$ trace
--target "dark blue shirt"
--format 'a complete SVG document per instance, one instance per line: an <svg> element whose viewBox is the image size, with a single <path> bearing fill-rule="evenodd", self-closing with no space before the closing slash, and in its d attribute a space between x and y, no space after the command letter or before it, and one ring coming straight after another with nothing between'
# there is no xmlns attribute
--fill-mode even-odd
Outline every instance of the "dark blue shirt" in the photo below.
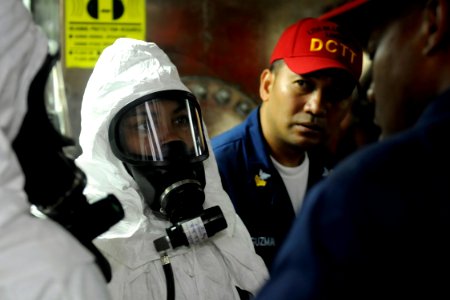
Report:
<svg viewBox="0 0 450 300"><path fill-rule="evenodd" d="M263 137L259 117L259 107L252 111L244 122L222 134L212 138L212 144L218 165L223 187L230 197L238 214L248 229L251 236L257 253L262 257L269 269L274 256L289 230L295 215L292 203L282 179L271 161L268 146ZM320 180L324 171L323 165L319 159L315 159L314 155L308 153L310 160L310 166L308 182L308 187Z"/></svg>

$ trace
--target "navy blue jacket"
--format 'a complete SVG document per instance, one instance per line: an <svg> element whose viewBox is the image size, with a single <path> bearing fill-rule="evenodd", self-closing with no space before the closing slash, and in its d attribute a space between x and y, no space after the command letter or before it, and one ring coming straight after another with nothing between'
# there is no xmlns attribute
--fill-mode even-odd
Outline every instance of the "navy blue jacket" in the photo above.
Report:
<svg viewBox="0 0 450 300"><path fill-rule="evenodd" d="M332 174L313 188L307 196L302 210L275 261L270 280L256 300L275 299L428 299L450 299L450 90L429 105L414 127L386 139L350 156L335 168Z"/></svg>
<svg viewBox="0 0 450 300"><path fill-rule="evenodd" d="M212 144L224 188L230 197L238 214L248 229L254 243L256 252L262 257L269 269L274 256L289 230L295 216L293 206L281 177L273 165L269 155L268 147L263 137L259 119L259 107L252 111L244 122L222 134L212 138ZM308 187L320 180L324 171L323 165L319 159L315 159L315 156L309 153L310 165Z"/></svg>

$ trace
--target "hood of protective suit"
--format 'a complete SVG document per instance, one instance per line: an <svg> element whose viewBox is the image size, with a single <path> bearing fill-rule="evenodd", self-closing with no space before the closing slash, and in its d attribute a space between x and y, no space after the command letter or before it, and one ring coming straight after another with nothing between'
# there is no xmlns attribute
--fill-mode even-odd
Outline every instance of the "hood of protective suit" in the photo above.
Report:
<svg viewBox="0 0 450 300"><path fill-rule="evenodd" d="M43 63L47 54L47 38L34 23L29 12L19 0L0 0L0 34L1 38L0 47L0 147L0 227L21 213L28 209L29 205L23 190L24 184L24 176L11 144L18 133L27 109L27 99L30 85Z"/></svg>
<svg viewBox="0 0 450 300"><path fill-rule="evenodd" d="M92 202L98 197L102 197L106 193L112 193L120 200L125 210L125 218L102 236L107 238L120 237L130 237L148 218L160 226L167 226L166 222L161 223L152 214L145 216L143 212L146 208L134 180L125 169L123 162L114 156L109 143L108 134L108 129L112 119L118 111L129 103L145 95L162 90L180 90L189 91L181 82L177 70L164 52L159 49L157 45L125 38L117 40L113 45L105 49L99 59L88 82L83 98L81 113L81 130L79 141L82 151L81 155L76 161L77 165L87 174L87 183L86 194Z"/></svg>

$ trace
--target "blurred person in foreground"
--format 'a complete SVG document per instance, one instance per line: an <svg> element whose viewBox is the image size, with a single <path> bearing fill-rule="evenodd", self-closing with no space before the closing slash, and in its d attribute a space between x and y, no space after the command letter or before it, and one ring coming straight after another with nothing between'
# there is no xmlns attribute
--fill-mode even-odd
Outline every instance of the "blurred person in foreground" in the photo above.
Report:
<svg viewBox="0 0 450 300"><path fill-rule="evenodd" d="M450 129L450 5L449 0L368 1L357 0L322 15L323 19L332 19L354 30L354 34L365 43L372 60L373 76L371 95L375 100L375 118L382 131L380 141L350 156L340 164L328 178L313 189L305 201L305 205L277 258L271 279L256 298L261 299L449 299L450 241L448 237L450 233L450 145L447 140Z"/></svg>
<svg viewBox="0 0 450 300"><path fill-rule="evenodd" d="M368 98L367 92L371 85L371 72L370 68L365 71L360 80L360 87L358 91L353 93L354 98L351 109L341 123L341 132L335 136L335 140L331 143L330 148L333 155L332 164L335 165L345 158L345 157L366 146L379 140L380 130L374 121L374 101Z"/></svg>
<svg viewBox="0 0 450 300"><path fill-rule="evenodd" d="M48 42L43 32L35 25L29 12L20 0L1 0L0 5L0 63L1 67L0 88L0 200L1 207L0 214L0 299L5 300L58 299L74 299L85 300L110 299L105 279L95 261L95 257L65 229L51 219L40 219L30 214L30 203L24 188L25 182L32 179L25 176L21 166L13 144L19 136L23 136L23 122L27 115L36 113L30 111L30 107L44 106L44 86L38 85L48 65ZM28 143L28 157L48 163L42 156L38 155L47 145ZM54 174L48 174L48 170L40 169L41 177L47 178L47 183L52 184L51 179ZM44 140L51 135L51 131L37 131L33 132ZM44 194L39 200L44 202L48 200ZM49 186L52 191L60 189L56 186ZM37 129L43 124L34 124ZM44 121L47 115L43 112ZM57 174L64 177L67 174Z"/></svg>
<svg viewBox="0 0 450 300"><path fill-rule="evenodd" d="M256 250L270 269L274 257L288 232L297 213L301 208L304 196L310 188L330 172L330 155L328 147L332 137L340 131L340 123L350 109L352 101L351 95L358 83L362 68L362 49L354 40L334 23L311 18L307 18L298 21L284 30L271 55L269 68L263 70L260 77L260 96L263 103L252 111L243 123L212 139L214 150L218 164L223 186L231 198L237 212L250 232Z"/></svg>
<svg viewBox="0 0 450 300"><path fill-rule="evenodd" d="M106 193L111 193L118 197L125 210L125 219L96 240L96 244L109 260L112 267L112 280L109 286L114 299L249 299L267 279L267 270L261 258L255 252L248 231L236 213L229 198L222 188L217 167L213 153L208 152L209 142L197 100L181 81L177 69L166 54L154 43L121 37L103 51L96 64L84 93L81 112L82 122L80 141L82 153L75 162L87 173L88 183L85 193L92 200ZM169 244L160 248L160 242L168 241L164 237L182 224L185 233L191 229L201 234L204 229L198 217L214 207L219 207L223 214L214 216L210 220L225 218L227 226L198 243L192 239L179 246L172 238ZM171 272L166 272L170 262Z"/></svg>

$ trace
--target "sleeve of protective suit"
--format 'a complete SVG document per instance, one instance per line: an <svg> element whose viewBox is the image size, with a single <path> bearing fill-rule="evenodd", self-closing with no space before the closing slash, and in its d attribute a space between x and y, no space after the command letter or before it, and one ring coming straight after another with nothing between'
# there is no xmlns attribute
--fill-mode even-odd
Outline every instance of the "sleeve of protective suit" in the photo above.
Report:
<svg viewBox="0 0 450 300"><path fill-rule="evenodd" d="M228 226L224 234L221 238L213 240L217 247L223 255L230 271L236 279L237 287L255 294L268 277L268 272L262 259L255 253L254 248L249 232L240 218L235 211L231 201L221 185L220 177L217 165L213 151L210 151L210 155L209 159L205 164L205 171L207 180L207 184L205 190L206 197L213 199L219 203L227 221ZM207 137L208 147L212 150L209 137Z"/></svg>
<svg viewBox="0 0 450 300"><path fill-rule="evenodd" d="M0 300L38 300L45 299L65 300L110 299L109 292L106 287L106 283L90 252L85 249L76 240L57 224L47 219L38 219L26 213L23 205L20 214L16 215L14 219L1 226L0 253ZM24 200L19 198L16 199L9 193L8 200ZM15 206L17 213L19 206Z"/></svg>

